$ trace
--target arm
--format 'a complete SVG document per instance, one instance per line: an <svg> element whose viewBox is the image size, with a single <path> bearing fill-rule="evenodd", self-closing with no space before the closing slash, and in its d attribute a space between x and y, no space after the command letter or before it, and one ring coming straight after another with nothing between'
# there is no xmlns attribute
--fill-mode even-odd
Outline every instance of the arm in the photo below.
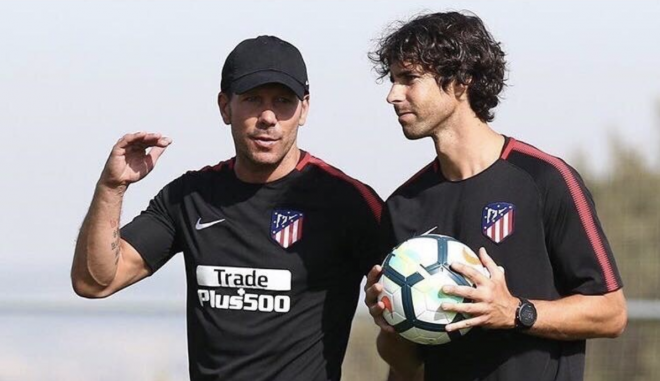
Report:
<svg viewBox="0 0 660 381"><path fill-rule="evenodd" d="M532 300L537 309L538 320L526 333L537 336L558 340L575 340L599 337L617 337L622 333L627 322L626 304L622 289L601 295L572 295L553 301ZM482 247L479 251L480 258L491 274L490 278L469 267L459 263L453 264L452 268L470 278L475 283L476 288L461 286L445 286L442 291L450 294L472 299L473 303L445 304L441 307L446 310L467 313L474 317L447 326L447 330L451 331L471 326L480 326L491 329L512 329L515 325L515 312L520 300L509 293L504 274Z"/></svg>
<svg viewBox="0 0 660 381"><path fill-rule="evenodd" d="M377 350L382 359L388 363L391 367L391 374L388 381L422 381L424 378L424 372L423 363L417 353L416 344L412 343L396 333L391 333L381 330L377 338Z"/></svg>
<svg viewBox="0 0 660 381"><path fill-rule="evenodd" d="M71 273L72 284L75 292L80 296L96 298L108 296L121 289L140 280L149 275L149 270L139 253L126 242L121 239L119 230L121 207L124 193L129 185L142 179L153 169L156 162L171 140L160 135L141 132L125 135L115 144L97 184L93 199L80 231L75 250Z"/></svg>
<svg viewBox="0 0 660 381"><path fill-rule="evenodd" d="M382 270L381 266L377 265L370 270L367 276L367 281L365 287L365 302L374 321L381 329L377 339L377 348L379 355L392 367L393 373L402 380L415 380L422 379L423 373L423 363L417 351L417 345L398 335L382 316L385 309L384 304L378 300L378 296L382 290L382 285L377 282L381 274Z"/></svg>
<svg viewBox="0 0 660 381"><path fill-rule="evenodd" d="M619 290L602 295L574 295L555 301L532 301L537 308L538 320L530 330L528 334L560 340L571 340L601 337L615 338L622 334L627 322L627 313L623 290Z"/></svg>

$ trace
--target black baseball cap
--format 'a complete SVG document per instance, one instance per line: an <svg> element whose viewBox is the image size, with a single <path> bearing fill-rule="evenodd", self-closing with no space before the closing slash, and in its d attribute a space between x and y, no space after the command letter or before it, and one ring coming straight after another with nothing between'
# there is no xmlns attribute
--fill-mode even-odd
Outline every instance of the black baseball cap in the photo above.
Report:
<svg viewBox="0 0 660 381"><path fill-rule="evenodd" d="M293 45L274 36L258 36L260 37L245 40L238 44L228 56L222 69L221 92L241 94L254 88L269 83L278 83L289 87L301 100L309 91L309 85L305 63L299 50Z"/></svg>

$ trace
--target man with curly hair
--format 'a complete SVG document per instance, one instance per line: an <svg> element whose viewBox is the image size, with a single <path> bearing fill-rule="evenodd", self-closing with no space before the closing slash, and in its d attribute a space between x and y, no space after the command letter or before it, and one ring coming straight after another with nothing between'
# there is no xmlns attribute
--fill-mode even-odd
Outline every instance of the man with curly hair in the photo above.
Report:
<svg viewBox="0 0 660 381"><path fill-rule="evenodd" d="M381 267L376 265L368 275L365 301L376 323L381 329L377 342L379 352L399 378L435 380L583 380L586 339L621 335L627 321L622 285L612 252L597 217L591 196L577 172L562 160L547 154L530 145L494 131L489 125L504 85L506 68L505 54L477 16L464 13L448 12L422 15L400 25L381 39L377 48L370 56L381 78L389 76L392 84L387 100L393 106L407 139L432 138L437 157L390 196L383 211L382 224L386 243L392 247L414 236L430 232L452 236L479 252L479 257L491 275L487 277L466 266L454 262L450 269L471 279L476 287L443 286L443 293L469 299L472 303L442 304L441 309L466 314L444 327L453 341L439 346L417 346L396 334L397 326L388 326L382 315L390 312L377 298L383 287L377 283ZM472 329L461 338L467 327Z"/></svg>

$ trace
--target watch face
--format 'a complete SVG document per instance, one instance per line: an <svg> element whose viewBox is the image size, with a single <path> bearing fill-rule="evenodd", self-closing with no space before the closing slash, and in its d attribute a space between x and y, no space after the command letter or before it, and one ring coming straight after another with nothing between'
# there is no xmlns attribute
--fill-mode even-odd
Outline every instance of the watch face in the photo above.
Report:
<svg viewBox="0 0 660 381"><path fill-rule="evenodd" d="M533 305L524 303L521 307L519 317L520 321L524 326L531 327L534 323L536 319L536 311Z"/></svg>

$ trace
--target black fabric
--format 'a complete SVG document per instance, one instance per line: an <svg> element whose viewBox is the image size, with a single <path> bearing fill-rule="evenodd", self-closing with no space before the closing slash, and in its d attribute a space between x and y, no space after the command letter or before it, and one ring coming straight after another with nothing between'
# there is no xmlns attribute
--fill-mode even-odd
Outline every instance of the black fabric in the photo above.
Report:
<svg viewBox="0 0 660 381"><path fill-rule="evenodd" d="M379 220L382 200L370 189L317 159L306 156L310 163L279 180L262 185L244 183L237 179L230 162L206 170L188 173L166 186L151 202L145 211L122 229L122 238L135 247L154 272L178 251L183 250L187 277L187 314L190 375L192 380L339 380L350 328L359 295L359 286L365 271L382 260L383 252L378 248ZM245 270L258 269L276 270L279 274L290 273L290 291L253 287L200 285L200 273L206 266ZM275 209L303 212L302 237L286 249L271 237L271 222ZM289 301L289 310L273 311L273 303L284 307L284 299ZM201 218L201 224L224 220L200 230L195 229ZM216 308L211 305L211 291L215 296ZM260 310L252 311L255 301L259 301ZM273 276L263 283L275 284Z"/></svg>
<svg viewBox="0 0 660 381"><path fill-rule="evenodd" d="M476 251L483 246L497 264L504 267L508 287L513 295L529 299L554 300L573 294L603 294L623 287L613 256L596 215L591 197L577 173L563 162L522 143L507 138L510 153L479 174L463 181L454 182L444 179L436 161L429 165L390 196L384 210L382 224L386 243L393 245L437 227L431 232L452 236ZM583 380L585 341L555 341L504 330L485 330L474 328L464 337L450 343L438 346L419 346L425 361L426 380L508 380ZM515 205L514 232L497 244L482 231L483 211L486 206L503 202ZM589 239L574 199L576 195L583 197L582 212L593 220ZM606 257L599 260L593 246L594 234L603 245L599 255ZM609 284L604 277L606 272L611 275Z"/></svg>
<svg viewBox="0 0 660 381"><path fill-rule="evenodd" d="M280 83L290 88L302 100L305 94L309 94L309 84L306 66L300 51L293 45L274 36L260 36L255 38L245 40L238 44L228 56L222 70L221 90L225 93L232 93L241 94L254 88L269 83Z"/></svg>

